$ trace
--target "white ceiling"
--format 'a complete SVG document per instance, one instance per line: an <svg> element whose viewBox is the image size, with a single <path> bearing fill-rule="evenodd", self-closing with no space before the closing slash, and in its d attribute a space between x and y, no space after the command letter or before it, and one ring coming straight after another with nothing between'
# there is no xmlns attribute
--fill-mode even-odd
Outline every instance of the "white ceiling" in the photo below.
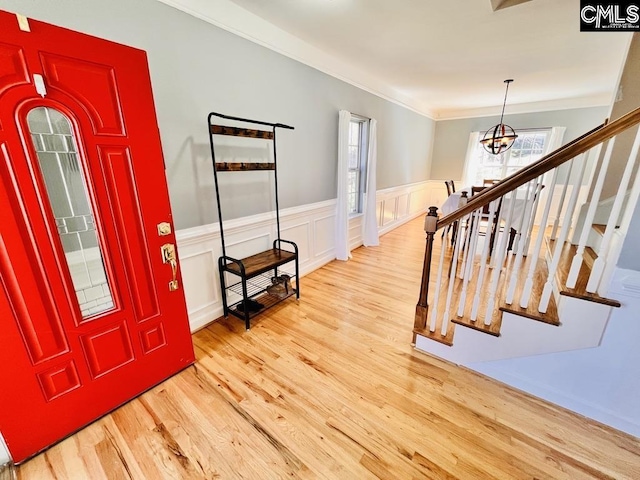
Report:
<svg viewBox="0 0 640 480"><path fill-rule="evenodd" d="M516 81L510 86L507 113L610 104L630 39L631 34L614 32L584 33L579 32L579 0L534 0L493 12L490 0L160 0L266 46L437 119L499 113L504 95L503 79L512 78Z"/></svg>

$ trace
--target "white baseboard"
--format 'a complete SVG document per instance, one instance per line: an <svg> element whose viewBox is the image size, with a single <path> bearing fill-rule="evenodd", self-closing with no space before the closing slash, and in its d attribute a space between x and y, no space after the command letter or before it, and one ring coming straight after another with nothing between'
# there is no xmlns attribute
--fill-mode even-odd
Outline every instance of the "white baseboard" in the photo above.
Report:
<svg viewBox="0 0 640 480"><path fill-rule="evenodd" d="M197 331L223 315L217 259L222 255L219 227L217 223L175 231L191 331ZM299 249L299 264L301 277L335 260L335 199L316 203L280 210L280 217L282 238L296 242ZM438 206L447 198L443 182L427 181L377 191L377 208L379 232L383 234L426 212L430 205ZM262 214L226 221L224 227L228 255L241 258L269 248L277 235L275 224L275 212ZM353 249L362 245L362 215L350 219L350 244ZM300 289L304 297L304 283Z"/></svg>

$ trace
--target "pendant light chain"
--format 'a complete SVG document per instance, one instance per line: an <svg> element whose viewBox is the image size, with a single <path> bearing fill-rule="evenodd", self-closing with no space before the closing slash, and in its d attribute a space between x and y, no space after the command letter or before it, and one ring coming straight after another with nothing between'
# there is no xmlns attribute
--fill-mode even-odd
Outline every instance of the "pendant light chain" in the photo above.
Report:
<svg viewBox="0 0 640 480"><path fill-rule="evenodd" d="M509 79L504 81L505 84L506 82L506 89L504 98L502 111L500 120L500 124L503 125L503 120L507 97L508 93L509 85L513 80L514 79Z"/></svg>

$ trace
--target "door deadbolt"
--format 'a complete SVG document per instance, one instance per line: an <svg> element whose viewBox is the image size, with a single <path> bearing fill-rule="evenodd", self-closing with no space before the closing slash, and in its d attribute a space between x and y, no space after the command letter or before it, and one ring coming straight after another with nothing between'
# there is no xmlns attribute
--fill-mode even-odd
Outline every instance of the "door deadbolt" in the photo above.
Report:
<svg viewBox="0 0 640 480"><path fill-rule="evenodd" d="M172 231L171 226L171 224L167 222L163 222L158 224L157 225L158 236L163 236L170 235Z"/></svg>

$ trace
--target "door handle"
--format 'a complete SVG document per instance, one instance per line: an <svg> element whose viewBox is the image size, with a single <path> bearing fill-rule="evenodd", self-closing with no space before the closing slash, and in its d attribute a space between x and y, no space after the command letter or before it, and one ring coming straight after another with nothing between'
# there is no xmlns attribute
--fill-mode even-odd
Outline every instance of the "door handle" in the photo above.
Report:
<svg viewBox="0 0 640 480"><path fill-rule="evenodd" d="M161 251L162 255L163 263L170 265L172 270L172 279L168 285L170 291L174 291L178 290L179 286L177 278L177 261L175 247L173 244L168 243L161 246Z"/></svg>

